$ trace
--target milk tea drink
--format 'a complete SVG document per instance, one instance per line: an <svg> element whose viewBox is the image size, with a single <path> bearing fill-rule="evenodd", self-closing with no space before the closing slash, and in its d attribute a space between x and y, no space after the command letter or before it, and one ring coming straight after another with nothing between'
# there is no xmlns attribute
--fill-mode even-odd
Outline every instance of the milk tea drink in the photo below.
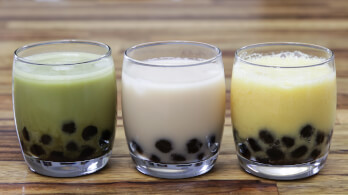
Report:
<svg viewBox="0 0 348 195"><path fill-rule="evenodd" d="M231 111L234 135L238 154L245 158L259 163L277 165L291 165L309 162L327 155L335 121L336 99L336 80L334 69L322 58L311 56L298 51L292 52L283 52L266 55L252 55L246 58L249 63L239 60L234 64L231 87ZM302 65L302 68L294 68ZM264 67L267 66L278 66L276 67Z"/></svg>
<svg viewBox="0 0 348 195"><path fill-rule="evenodd" d="M152 163L169 164L180 164L198 162L205 160L217 154L220 144L224 124L225 104L225 85L223 68L212 68L218 65L209 64L201 65L195 65L182 67L182 65L199 64L200 60L180 58L157 58L144 61L145 65L140 65L130 61L124 67L122 78L122 108L127 139L132 156Z"/></svg>
<svg viewBox="0 0 348 195"><path fill-rule="evenodd" d="M49 52L26 57L25 60L38 64L33 64L16 61L14 65L13 74L13 87L16 122L19 137L21 141L22 150L27 157L44 161L61 162L66 162L83 161L99 157L109 152L112 148L114 135L116 99L116 83L113 62L111 58L105 58L97 61L91 61L100 57L96 54L81 52ZM90 61L89 63L78 64L70 65L60 65L63 64L71 64Z"/></svg>

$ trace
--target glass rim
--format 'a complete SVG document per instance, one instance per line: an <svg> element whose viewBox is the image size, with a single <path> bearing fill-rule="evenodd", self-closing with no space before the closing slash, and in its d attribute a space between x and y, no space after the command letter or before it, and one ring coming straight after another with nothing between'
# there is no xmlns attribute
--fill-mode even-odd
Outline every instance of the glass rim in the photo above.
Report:
<svg viewBox="0 0 348 195"><path fill-rule="evenodd" d="M49 41L39 42L28 44L18 48L14 51L14 55L15 59L24 63L35 65L57 66L70 65L75 65L88 63L95 62L107 57L111 56L111 47L107 44L95 41L83 40L76 40L72 39L70 40L66 39L68 40L57 40ZM90 60L82 61L74 63L62 63L58 64L44 63L38 63L34 61L29 60L19 56L19 53L28 49L29 49L40 46L46 45L63 44L68 44L66 43L78 44L82 44L98 46L107 49L107 50L104 54L98 55L98 57L94 59Z"/></svg>
<svg viewBox="0 0 348 195"><path fill-rule="evenodd" d="M148 42L135 45L125 50L124 55L125 59L126 59L138 65L154 67L164 67L168 68L175 67L186 67L202 65L209 63L216 60L218 58L222 55L222 54L221 50L217 47L213 45L201 42L190 41L174 40L170 40L168 41L164 41ZM211 49L212 49L217 52L214 56L208 59L193 63L189 63L181 65L160 65L146 62L139 60L137 60L129 56L128 53L134 50L147 47L157 46L160 45L194 45Z"/></svg>
<svg viewBox="0 0 348 195"><path fill-rule="evenodd" d="M260 43L244 46L236 50L235 54L236 60L239 60L245 63L250 65L268 68L285 68L287 69L292 68L305 68L319 66L329 63L329 62L334 60L334 53L329 49L325 47L318 45L305 43L295 42L267 42L263 43ZM240 55L241 52L246 49L255 48L265 47L266 46L296 46L301 47L310 48L323 51L330 55L327 59L326 59L317 63L310 64L310 65L289 66L283 67L285 66L271 65L265 65L251 62L242 58Z"/></svg>

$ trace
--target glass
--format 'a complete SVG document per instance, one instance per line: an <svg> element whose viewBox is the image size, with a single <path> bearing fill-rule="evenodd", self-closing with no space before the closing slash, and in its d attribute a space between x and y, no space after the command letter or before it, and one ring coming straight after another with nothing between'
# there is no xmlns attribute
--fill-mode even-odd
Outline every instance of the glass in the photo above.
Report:
<svg viewBox="0 0 348 195"><path fill-rule="evenodd" d="M185 178L200 175L209 171L214 165L218 155L224 123L225 109L225 88L224 69L222 61L221 51L216 47L203 43L178 41L147 43L135 46L125 51L122 76L122 108L124 125L130 153L137 168L140 172L151 176L165 178Z"/></svg>
<svg viewBox="0 0 348 195"><path fill-rule="evenodd" d="M333 52L328 49L320 46L298 43L266 43L247 46L237 50L233 70L231 86L231 110L234 138L240 165L246 171L254 175L270 179L283 180L288 180L304 178L318 173L323 166L327 158L335 120L336 104L336 77Z"/></svg>
<svg viewBox="0 0 348 195"><path fill-rule="evenodd" d="M110 47L102 43L88 41L63 40L31 44L17 49L14 54L13 73L13 101L17 133L24 158L30 169L34 172L44 175L55 177L73 177L92 173L104 167L107 163L112 149L115 131L116 91L115 71Z"/></svg>

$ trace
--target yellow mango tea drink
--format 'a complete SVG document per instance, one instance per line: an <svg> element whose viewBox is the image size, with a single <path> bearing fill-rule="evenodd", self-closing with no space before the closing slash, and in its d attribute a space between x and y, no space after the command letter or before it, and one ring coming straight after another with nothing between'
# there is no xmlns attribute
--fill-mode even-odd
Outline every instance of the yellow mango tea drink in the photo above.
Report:
<svg viewBox="0 0 348 195"><path fill-rule="evenodd" d="M122 77L122 106L125 129L130 152L138 170L142 173L157 177L170 178L182 178L191 177L203 174L211 169L216 161L220 145L224 122L225 106L225 84L223 67L218 49L208 45L190 42L162 42L137 46L126 51ZM205 54L198 58L197 54Z"/></svg>
<svg viewBox="0 0 348 195"><path fill-rule="evenodd" d="M273 179L296 179L306 177L318 173L323 166L327 157L335 120L336 102L336 78L333 60L333 54L327 49L317 46L297 44L275 44L266 45L255 45L238 50L233 70L231 86L231 112L234 136L240 164L247 171L258 176Z"/></svg>
<svg viewBox="0 0 348 195"><path fill-rule="evenodd" d="M72 177L92 173L102 168L107 162L112 150L115 129L116 85L114 66L109 47L101 43L72 41L62 41L58 42L49 42L24 48L17 49L13 70L13 95L16 126L24 157L32 171L45 175L57 177Z"/></svg>

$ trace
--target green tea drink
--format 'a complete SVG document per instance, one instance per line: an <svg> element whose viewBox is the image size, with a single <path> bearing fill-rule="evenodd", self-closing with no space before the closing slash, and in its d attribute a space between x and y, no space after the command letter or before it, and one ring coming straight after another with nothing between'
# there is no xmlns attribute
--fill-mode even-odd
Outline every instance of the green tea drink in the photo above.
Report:
<svg viewBox="0 0 348 195"><path fill-rule="evenodd" d="M23 151L25 155L47 161L64 162L80 161L92 159L99 157L109 152L112 148L114 136L116 99L116 88L115 73L112 58L109 57L97 60L100 56L92 53L74 52L53 52L33 55L23 58L27 61L37 63L33 65L19 61L15 62L13 70L13 82L14 104L17 128ZM78 63L88 61L92 62L78 64ZM74 64L72 65L60 65L62 64Z"/></svg>
<svg viewBox="0 0 348 195"><path fill-rule="evenodd" d="M239 61L234 64L231 88L231 113L237 150L240 155L247 159L261 163L276 165L284 165L299 164L315 160L327 154L334 124L335 119L336 101L336 77L334 69L327 63L321 64L325 59L315 57L299 52L283 52L276 54L251 56L246 60L251 63L261 65L278 66L278 68L258 66L244 63L243 61ZM316 66L301 68L290 68L297 66L309 66L313 64L319 64Z"/></svg>

